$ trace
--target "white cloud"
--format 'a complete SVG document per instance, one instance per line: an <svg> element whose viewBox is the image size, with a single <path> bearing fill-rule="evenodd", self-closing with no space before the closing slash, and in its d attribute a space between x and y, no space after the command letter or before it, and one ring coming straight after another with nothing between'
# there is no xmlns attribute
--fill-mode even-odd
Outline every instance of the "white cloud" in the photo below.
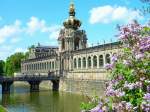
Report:
<svg viewBox="0 0 150 112"><path fill-rule="evenodd" d="M45 21L44 20L40 20L36 17L32 16L34 17L31 17L29 22L27 24L27 33L29 33L31 35L37 31L40 30L43 32L45 32L46 31L45 26L46 28Z"/></svg>
<svg viewBox="0 0 150 112"><path fill-rule="evenodd" d="M12 46L8 45L4 45L0 46L0 60L5 60L7 57L8 56L10 55L12 50Z"/></svg>
<svg viewBox="0 0 150 112"><path fill-rule="evenodd" d="M58 38L58 35L61 27L58 25L50 25L46 24L45 20L40 19L36 17L31 17L29 21L28 22L27 21L25 26L24 27L22 23L21 25L21 21L17 20L13 23L11 24L7 24L1 27L0 28L0 59L5 59L10 55L16 52L24 52L28 50L21 48L20 48L19 44L16 44L22 40L24 41L30 38L25 38L25 36L29 37L34 36L36 36L37 33L44 34L46 34L49 39L49 42L50 40L51 44L56 45L56 38ZM23 42L22 44L24 44ZM12 47L9 47L10 46Z"/></svg>
<svg viewBox="0 0 150 112"><path fill-rule="evenodd" d="M19 48L17 48L13 51L16 52L27 52L27 49Z"/></svg>
<svg viewBox="0 0 150 112"><path fill-rule="evenodd" d="M128 22L134 19L143 19L143 17L141 16L139 11L137 11L129 9L126 7L121 6L113 7L109 5L107 5L105 6L97 7L92 9L91 11L90 9L90 20L89 20L91 24L100 23L108 23L118 21Z"/></svg>
<svg viewBox="0 0 150 112"><path fill-rule="evenodd" d="M16 38L13 38L9 41L13 44L18 43L21 39L18 37L14 37Z"/></svg>
<svg viewBox="0 0 150 112"><path fill-rule="evenodd" d="M48 31L49 33L49 37L55 39L57 39L58 38L61 26L57 25L52 25L54 26L50 26Z"/></svg>
<svg viewBox="0 0 150 112"><path fill-rule="evenodd" d="M10 25L6 25L1 28L0 29L0 44L4 43L8 38L14 38L15 37L22 32L21 27L20 29L21 23L19 20L17 20L13 23L15 24Z"/></svg>
<svg viewBox="0 0 150 112"><path fill-rule="evenodd" d="M42 33L48 33L50 38L57 38L60 30L60 26L59 25L55 25L47 26L45 20L40 20L39 18L32 16L34 17L31 17L29 22L27 24L26 32L31 35L32 35L38 31L40 31Z"/></svg>

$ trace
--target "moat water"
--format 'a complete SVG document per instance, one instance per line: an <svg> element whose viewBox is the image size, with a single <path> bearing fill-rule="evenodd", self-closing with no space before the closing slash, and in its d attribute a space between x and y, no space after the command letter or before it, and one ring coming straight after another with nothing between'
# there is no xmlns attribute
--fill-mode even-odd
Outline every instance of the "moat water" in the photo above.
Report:
<svg viewBox="0 0 150 112"><path fill-rule="evenodd" d="M10 112L80 112L80 106L81 102L86 101L86 97L81 95L74 94L63 92L54 92L50 90L42 90L39 92L34 93L30 93L29 88L29 87L22 85L18 85L14 87L12 87L10 95L6 94L2 95L1 93L0 100L0 104L4 106ZM0 86L0 90L1 92L1 88Z"/></svg>

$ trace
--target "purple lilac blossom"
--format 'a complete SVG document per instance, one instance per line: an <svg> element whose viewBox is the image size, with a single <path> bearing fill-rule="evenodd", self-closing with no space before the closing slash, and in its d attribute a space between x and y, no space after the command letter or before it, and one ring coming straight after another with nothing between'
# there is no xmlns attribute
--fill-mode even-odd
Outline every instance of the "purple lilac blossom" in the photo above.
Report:
<svg viewBox="0 0 150 112"><path fill-rule="evenodd" d="M150 93L150 85L148 86L147 87L147 92Z"/></svg>
<svg viewBox="0 0 150 112"><path fill-rule="evenodd" d="M146 103L144 100L141 104L142 110L145 112L149 112L150 110L150 103Z"/></svg>
<svg viewBox="0 0 150 112"><path fill-rule="evenodd" d="M150 93L146 93L146 95L145 93L143 98L148 101L150 102Z"/></svg>
<svg viewBox="0 0 150 112"><path fill-rule="evenodd" d="M140 59L144 58L144 53L138 53L140 54L136 54L135 57L136 59Z"/></svg>
<svg viewBox="0 0 150 112"><path fill-rule="evenodd" d="M89 111L91 112L103 112L103 110L98 106L100 105L97 106L94 108Z"/></svg>
<svg viewBox="0 0 150 112"><path fill-rule="evenodd" d="M116 62L117 60L117 55L113 55L111 59L112 62Z"/></svg>
<svg viewBox="0 0 150 112"><path fill-rule="evenodd" d="M139 49L144 52L146 51L150 51L150 35L149 37L141 38L140 42Z"/></svg>
<svg viewBox="0 0 150 112"><path fill-rule="evenodd" d="M133 105L129 102L127 102L126 105L126 110L131 110L133 107Z"/></svg>
<svg viewBox="0 0 150 112"><path fill-rule="evenodd" d="M123 60L123 64L128 65L126 66L130 65L130 62L128 60Z"/></svg>
<svg viewBox="0 0 150 112"><path fill-rule="evenodd" d="M112 70L113 68L113 64L106 64L105 67L107 70Z"/></svg>

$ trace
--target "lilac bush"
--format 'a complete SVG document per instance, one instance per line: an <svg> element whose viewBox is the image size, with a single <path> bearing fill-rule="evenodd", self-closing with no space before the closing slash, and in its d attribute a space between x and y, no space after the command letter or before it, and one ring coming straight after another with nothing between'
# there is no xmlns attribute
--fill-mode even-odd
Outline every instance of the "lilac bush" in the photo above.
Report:
<svg viewBox="0 0 150 112"><path fill-rule="evenodd" d="M106 69L110 72L110 81L105 85L107 85L105 93L106 95L106 99L100 100L95 108L91 109L91 112L150 112L150 26L143 26L138 23L138 22L134 21L134 22L125 26L120 26L119 29L119 34L118 36L122 44L122 53L118 55L114 54L111 61L112 63L106 65Z"/></svg>

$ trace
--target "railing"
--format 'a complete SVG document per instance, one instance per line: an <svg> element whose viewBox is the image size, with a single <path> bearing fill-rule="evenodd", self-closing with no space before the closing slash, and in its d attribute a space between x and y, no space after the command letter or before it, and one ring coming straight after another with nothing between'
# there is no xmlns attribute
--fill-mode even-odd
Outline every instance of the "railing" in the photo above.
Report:
<svg viewBox="0 0 150 112"><path fill-rule="evenodd" d="M34 81L39 80L48 80L59 79L59 76L56 75L56 77L54 74L51 74L47 75L22 75L14 77L5 77L7 76L0 77L0 82L9 81L31 81L34 80L32 81L36 80Z"/></svg>

